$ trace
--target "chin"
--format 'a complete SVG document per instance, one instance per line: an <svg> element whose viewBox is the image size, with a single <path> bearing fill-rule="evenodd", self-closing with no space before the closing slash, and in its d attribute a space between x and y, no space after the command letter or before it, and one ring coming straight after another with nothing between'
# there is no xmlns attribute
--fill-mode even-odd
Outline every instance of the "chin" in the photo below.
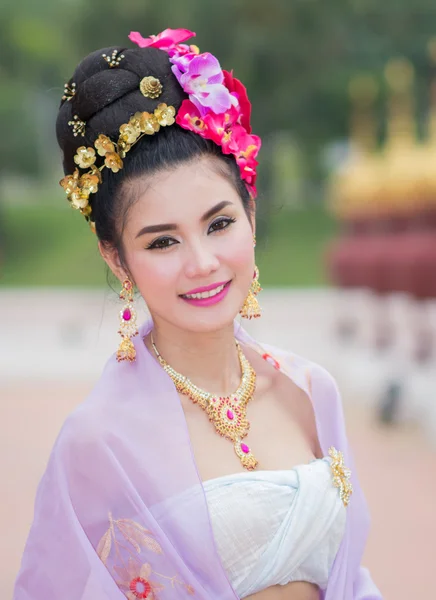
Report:
<svg viewBox="0 0 436 600"><path fill-rule="evenodd" d="M238 313L233 311L231 314L226 310L227 314L205 316L197 318L186 323L185 329L188 329L193 332L198 333L211 333L220 331L228 328L233 327L233 323Z"/></svg>
<svg viewBox="0 0 436 600"><path fill-rule="evenodd" d="M212 333L233 327L233 323L239 311L239 306L229 302L227 306L202 308L197 307L192 310L187 311L179 321L178 326L186 331L191 331L194 333Z"/></svg>

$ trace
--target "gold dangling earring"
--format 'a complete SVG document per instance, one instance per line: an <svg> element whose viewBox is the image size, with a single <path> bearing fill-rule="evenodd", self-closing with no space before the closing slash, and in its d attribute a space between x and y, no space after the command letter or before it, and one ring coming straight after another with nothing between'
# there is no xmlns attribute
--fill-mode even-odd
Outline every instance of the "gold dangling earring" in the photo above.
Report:
<svg viewBox="0 0 436 600"><path fill-rule="evenodd" d="M259 270L257 266L255 266L255 269L252 282L247 296L242 307L239 312L242 317L248 319L255 318L259 318L261 315L261 308L257 299L256 298L257 294L262 290L258 280L259 276ZM256 247L256 237L257 236L253 235L253 247Z"/></svg>
<svg viewBox="0 0 436 600"><path fill-rule="evenodd" d="M122 289L119 296L121 300L126 300L126 303L119 314L120 318L120 329L118 332L122 338L116 356L118 362L125 360L130 362L134 362L136 358L136 351L131 338L137 335L138 333L136 321L136 311L133 306L133 285L129 278L126 278L122 285Z"/></svg>
<svg viewBox="0 0 436 600"><path fill-rule="evenodd" d="M248 294L240 311L240 315L244 318L250 319L255 318L259 318L261 315L261 308L258 301L256 297L258 293L262 290L258 280L259 276L259 270L256 265L253 278Z"/></svg>

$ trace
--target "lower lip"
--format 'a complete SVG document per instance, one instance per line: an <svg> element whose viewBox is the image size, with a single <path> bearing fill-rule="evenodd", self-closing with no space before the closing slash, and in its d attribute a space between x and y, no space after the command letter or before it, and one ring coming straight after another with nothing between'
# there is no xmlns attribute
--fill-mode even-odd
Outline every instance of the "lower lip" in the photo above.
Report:
<svg viewBox="0 0 436 600"><path fill-rule="evenodd" d="M231 282L231 281L226 284L222 291L215 295L211 297L207 298L188 298L181 296L184 301L194 306L203 307L207 307L216 304L221 301L225 298L228 292Z"/></svg>

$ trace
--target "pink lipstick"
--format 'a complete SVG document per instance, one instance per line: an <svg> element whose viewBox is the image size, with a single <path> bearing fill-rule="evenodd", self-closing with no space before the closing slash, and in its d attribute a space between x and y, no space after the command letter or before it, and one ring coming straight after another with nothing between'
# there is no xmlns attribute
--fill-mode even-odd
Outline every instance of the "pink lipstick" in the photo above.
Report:
<svg viewBox="0 0 436 600"><path fill-rule="evenodd" d="M215 304L223 300L227 294L231 283L231 280L227 282L216 283L208 286L201 287L191 291L186 294L180 296L183 300L194 306L203 307L207 307ZM210 292L221 287L223 288L217 293L208 297L202 298L192 298L186 297L196 294L201 294L206 292Z"/></svg>

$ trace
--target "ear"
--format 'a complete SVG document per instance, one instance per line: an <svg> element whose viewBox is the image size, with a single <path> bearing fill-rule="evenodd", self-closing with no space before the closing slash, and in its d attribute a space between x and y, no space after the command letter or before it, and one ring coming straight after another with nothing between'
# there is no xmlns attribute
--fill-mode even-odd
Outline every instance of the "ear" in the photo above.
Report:
<svg viewBox="0 0 436 600"><path fill-rule="evenodd" d="M118 251L113 247L111 247L99 241L98 246L100 254L115 276L122 282L126 279L127 275L126 271L123 267L121 263Z"/></svg>

